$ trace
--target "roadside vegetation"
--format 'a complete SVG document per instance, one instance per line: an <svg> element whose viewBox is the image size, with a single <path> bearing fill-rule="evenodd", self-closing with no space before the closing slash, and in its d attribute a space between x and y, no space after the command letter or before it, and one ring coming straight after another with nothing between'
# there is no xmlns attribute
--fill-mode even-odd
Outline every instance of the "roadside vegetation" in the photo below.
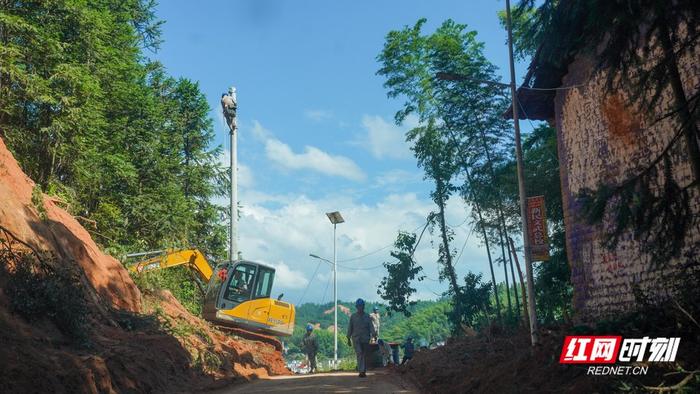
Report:
<svg viewBox="0 0 700 394"><path fill-rule="evenodd" d="M170 76L165 66L150 59L161 43L160 28L162 22L155 17L155 0L80 2L59 0L43 2L4 2L0 14L0 111L0 135L24 170L36 183L36 193L48 193L81 222L99 245L118 259L126 253L177 247L197 247L216 259L225 257L227 211L211 202L214 197L223 195L228 181L220 162L221 148L213 145L214 132L208 104L197 82ZM187 285L181 286L183 274L175 270L153 275L148 284L169 288L193 312L197 312L198 298ZM41 198L32 198L41 216Z"/></svg>

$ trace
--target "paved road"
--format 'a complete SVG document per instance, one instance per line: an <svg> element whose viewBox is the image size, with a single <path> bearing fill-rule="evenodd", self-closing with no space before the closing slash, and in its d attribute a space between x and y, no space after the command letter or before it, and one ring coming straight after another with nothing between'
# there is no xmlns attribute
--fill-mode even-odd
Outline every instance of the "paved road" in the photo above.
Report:
<svg viewBox="0 0 700 394"><path fill-rule="evenodd" d="M220 394L253 393L286 393L290 394L299 393L419 393L416 389L405 382L401 381L398 377L383 371L368 372L367 378L359 378L356 373L341 372L337 373L326 373L310 375L301 375L274 377L263 379L221 390L215 393Z"/></svg>

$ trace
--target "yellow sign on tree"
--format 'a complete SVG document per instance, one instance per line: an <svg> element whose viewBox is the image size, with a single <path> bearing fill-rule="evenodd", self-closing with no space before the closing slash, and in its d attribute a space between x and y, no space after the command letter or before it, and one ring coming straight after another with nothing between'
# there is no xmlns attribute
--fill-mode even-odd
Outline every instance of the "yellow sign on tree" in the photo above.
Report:
<svg viewBox="0 0 700 394"><path fill-rule="evenodd" d="M545 203L544 196L527 197L527 208L528 234L530 243L531 261L545 261L550 259L547 229Z"/></svg>

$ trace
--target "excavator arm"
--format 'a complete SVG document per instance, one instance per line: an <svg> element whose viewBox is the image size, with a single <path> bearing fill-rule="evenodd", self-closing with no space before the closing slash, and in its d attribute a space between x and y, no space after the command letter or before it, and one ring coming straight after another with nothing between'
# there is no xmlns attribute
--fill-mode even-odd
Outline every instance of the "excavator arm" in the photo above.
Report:
<svg viewBox="0 0 700 394"><path fill-rule="evenodd" d="M144 272L170 268L183 265L186 265L197 273L203 282L207 283L213 274L213 270L202 252L196 249L188 249L178 250L173 249L160 252L157 256L126 266L130 271L139 274Z"/></svg>

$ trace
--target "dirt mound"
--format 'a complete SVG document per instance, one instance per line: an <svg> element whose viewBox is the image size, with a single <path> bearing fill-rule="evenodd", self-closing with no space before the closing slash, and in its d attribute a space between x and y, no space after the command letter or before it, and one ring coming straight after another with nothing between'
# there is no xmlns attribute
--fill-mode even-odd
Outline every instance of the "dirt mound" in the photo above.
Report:
<svg viewBox="0 0 700 394"><path fill-rule="evenodd" d="M672 386L692 377L700 364L700 345L696 329L687 333L679 329L676 321L666 321L666 326L645 330L644 334L629 326L608 326L597 329L585 327L555 327L540 330L540 343L536 348L531 348L529 332L523 330L518 332L481 334L448 341L447 345L431 350L418 351L413 359L396 370L398 374L412 381L426 392L433 393L592 393L665 391L673 393L677 390L649 390L644 387ZM645 366L649 369L644 375L586 375L590 364L559 364L559 358L566 335L609 335L614 332L628 338L681 336L682 340L675 363L653 363L645 362L615 365ZM686 387L687 392L693 392L693 388Z"/></svg>
<svg viewBox="0 0 700 394"><path fill-rule="evenodd" d="M189 313L167 292L141 294L120 262L102 253L84 228L54 200L42 194L22 171L0 139L0 392L63 392L67 393L120 392L188 392L274 374L288 374L280 353L273 345L229 336Z"/></svg>
<svg viewBox="0 0 700 394"><path fill-rule="evenodd" d="M25 175L12 155L7 149L4 143L0 138L0 225L37 251L48 251L63 260L73 261L80 265L92 289L96 291L102 301L119 309L135 312L140 311L140 292L118 260L101 252L88 233L75 218L59 207L54 199L40 193L33 181Z"/></svg>
<svg viewBox="0 0 700 394"><path fill-rule="evenodd" d="M580 393L606 392L605 388L609 381L586 375L586 365L559 365L559 358L564 335L546 331L542 336L540 346L533 351L530 345L528 332L520 332L512 335L505 335L465 337L450 341L444 346L431 350L417 351L414 358L397 370L401 375L417 384L424 392L437 393Z"/></svg>
<svg viewBox="0 0 700 394"><path fill-rule="evenodd" d="M278 348L279 341L274 337L268 337L261 341L247 339L238 335L232 335L192 315L167 291L162 291L155 294L146 294L146 309L155 308L152 312L157 316L166 327L172 328L174 335L180 339L184 346L192 352L192 358L201 363L212 361L212 357L218 358L226 366L212 371L216 377L229 377L254 375L257 377L289 374ZM232 368L235 373L231 375L225 373ZM179 335L179 330L187 335ZM237 361L231 364L231 360Z"/></svg>

